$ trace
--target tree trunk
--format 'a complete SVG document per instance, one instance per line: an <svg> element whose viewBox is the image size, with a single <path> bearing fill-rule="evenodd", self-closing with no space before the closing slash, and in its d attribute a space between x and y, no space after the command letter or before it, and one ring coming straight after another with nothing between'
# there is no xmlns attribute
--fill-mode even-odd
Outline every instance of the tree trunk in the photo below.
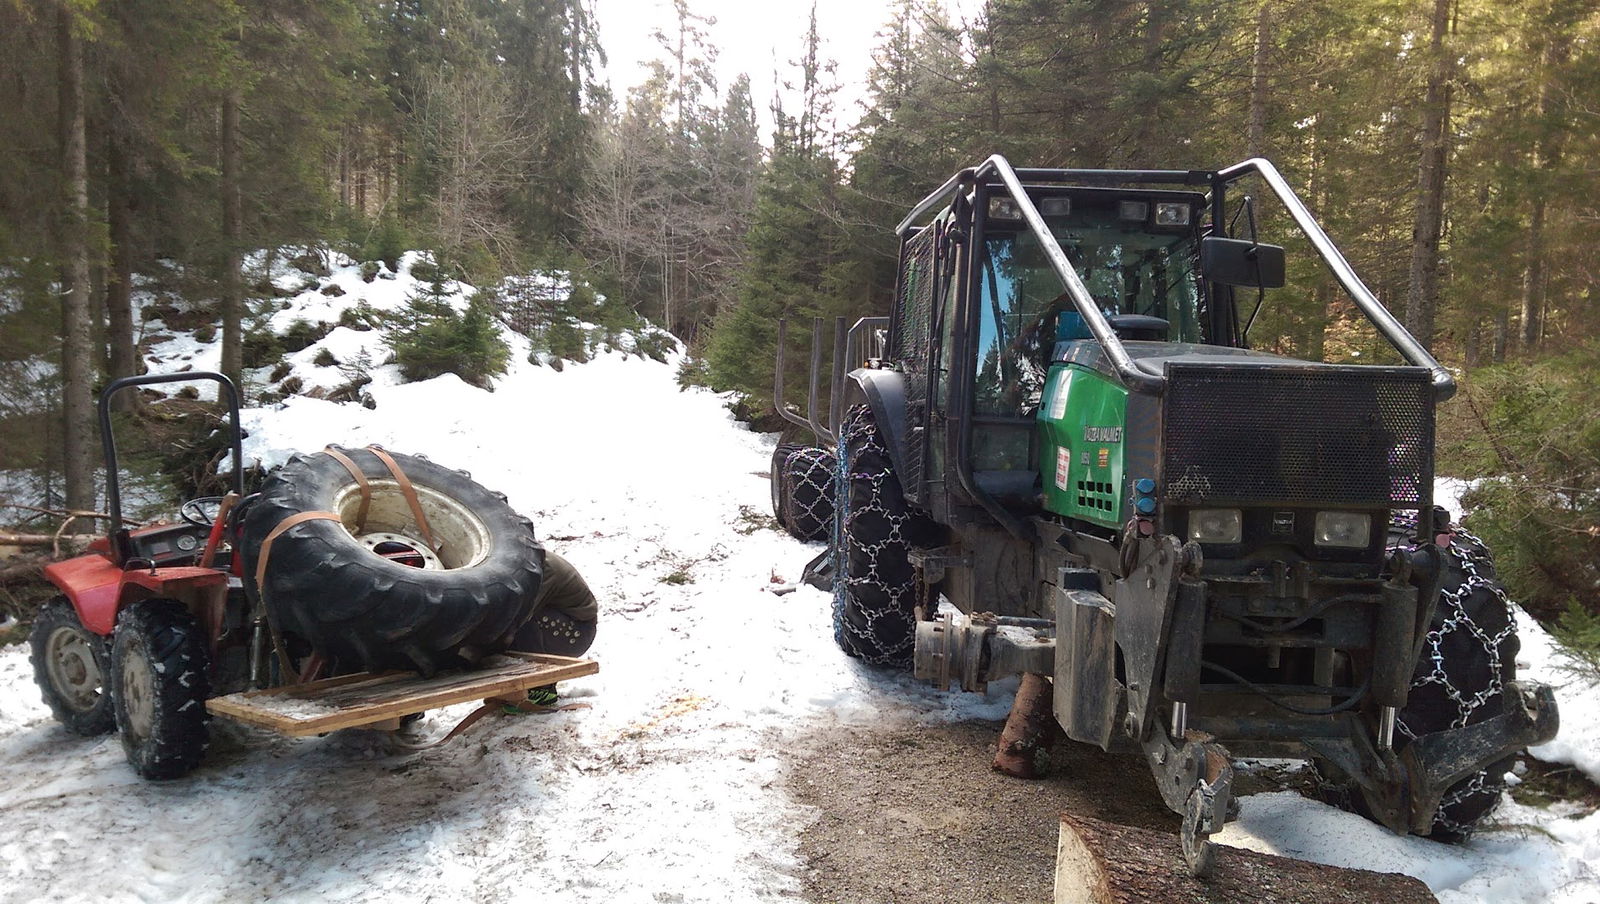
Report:
<svg viewBox="0 0 1600 904"><path fill-rule="evenodd" d="M1539 116L1531 163L1534 179L1532 185L1533 199L1527 238L1521 297L1521 348L1530 352L1540 344L1543 334L1544 291L1546 283L1544 235L1547 195L1543 171L1559 159L1560 145L1549 124L1556 92L1552 84L1555 68L1567 59L1570 48L1570 36L1552 27L1552 33L1544 34L1544 45L1540 53L1539 86L1536 108Z"/></svg>
<svg viewBox="0 0 1600 904"><path fill-rule="evenodd" d="M131 294L134 260L132 237L133 198L126 144L127 138L121 126L113 125L108 151L109 181L107 203L109 236L111 244L111 272L107 281L106 304L108 325L107 338L109 349L109 377L114 380L139 373L135 342ZM137 399L137 393L123 392L115 399L118 410L131 410Z"/></svg>
<svg viewBox="0 0 1600 904"><path fill-rule="evenodd" d="M1218 848L1212 875L1203 881L1187 875L1178 836L1062 813L1054 893L1055 904L1158 904L1177 901L1206 904L1358 904L1381 901L1385 904L1438 904L1422 881L1404 875L1335 867L1229 847Z"/></svg>
<svg viewBox="0 0 1600 904"><path fill-rule="evenodd" d="M222 169L222 237L225 246L222 279L222 334L221 367L223 373L238 386L242 375L242 322L243 292L241 268L241 210L239 144L238 136L240 95L238 89L230 89L223 100L221 137Z"/></svg>
<svg viewBox="0 0 1600 904"><path fill-rule="evenodd" d="M1246 156L1251 157L1264 156L1268 84L1268 49L1271 37L1270 0L1262 0L1259 7L1255 35L1255 43L1252 61Z"/></svg>
<svg viewBox="0 0 1600 904"><path fill-rule="evenodd" d="M1438 296L1439 249L1443 222L1443 205L1448 149L1447 129L1451 100L1450 80L1453 66L1445 42L1450 22L1451 0L1434 0L1431 46L1431 66L1424 104L1420 141L1420 160L1406 310L1407 327L1424 347L1432 348Z"/></svg>
<svg viewBox="0 0 1600 904"><path fill-rule="evenodd" d="M65 507L72 509L92 508L95 496L93 454L94 443L93 380L91 337L86 136L83 90L83 50L75 31L75 13L64 3L57 14L59 118L63 205L60 234L63 289L63 336L62 349Z"/></svg>

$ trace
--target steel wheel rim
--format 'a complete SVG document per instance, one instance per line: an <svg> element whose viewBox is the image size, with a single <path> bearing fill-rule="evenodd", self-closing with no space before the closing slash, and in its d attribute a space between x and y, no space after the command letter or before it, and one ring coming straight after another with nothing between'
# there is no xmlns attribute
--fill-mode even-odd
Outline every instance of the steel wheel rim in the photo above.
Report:
<svg viewBox="0 0 1600 904"><path fill-rule="evenodd" d="M154 721L154 673L141 648L134 648L123 662L121 669L121 698L119 702L126 720L127 731L137 743L141 743L151 734Z"/></svg>
<svg viewBox="0 0 1600 904"><path fill-rule="evenodd" d="M46 646L46 660L48 675L52 685L70 708L78 712L88 712L98 704L104 691L104 678L88 637L80 630L70 627L61 627L50 634Z"/></svg>
<svg viewBox="0 0 1600 904"><path fill-rule="evenodd" d="M398 554L410 560L397 564L429 570L449 570L475 566L487 560L492 548L489 530L481 518L469 507L448 495L419 484L413 487L437 546L431 547L423 541L408 502L394 481L374 480L369 483L370 500L367 516L363 525L356 522L362 498L360 488L352 484L336 494L332 509L358 542L378 556L392 560ZM399 550L398 546L410 547L409 553Z"/></svg>

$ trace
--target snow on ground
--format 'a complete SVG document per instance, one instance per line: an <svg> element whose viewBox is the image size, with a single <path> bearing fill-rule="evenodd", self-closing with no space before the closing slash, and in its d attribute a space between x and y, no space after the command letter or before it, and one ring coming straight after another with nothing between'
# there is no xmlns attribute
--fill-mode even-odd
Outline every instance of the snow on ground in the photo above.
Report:
<svg viewBox="0 0 1600 904"><path fill-rule="evenodd" d="M361 900L754 901L796 898L797 833L808 817L782 795L778 778L785 734L836 720L1002 718L1010 703L1004 696L943 695L856 665L831 644L827 596L808 587L780 597L768 588L793 581L815 550L769 528L765 469L774 440L732 423L722 396L676 390L673 365L609 354L561 373L526 363L525 345L491 394L449 376L413 385L372 384L376 410L303 398L246 413L247 457L279 462L292 450L375 442L469 471L534 519L541 535L584 573L603 603L596 676L563 684L562 697L592 708L546 716L506 717L438 750L391 756L362 731L291 742L252 729L222 727L206 765L187 780L157 784L134 778L114 737L79 739L57 727L39 701L22 646L0 649L0 900L99 898Z"/></svg>
<svg viewBox="0 0 1600 904"><path fill-rule="evenodd" d="M1004 717L1010 702L1003 686L983 696L934 692L850 661L832 644L826 594L807 588L777 596L816 550L771 528L765 470L774 441L731 421L722 396L676 389L673 366L610 352L561 372L527 363L527 340L512 335L511 371L489 393L450 376L403 385L391 365L371 368L373 409L297 396L244 412L246 458L277 465L296 450L375 443L464 469L534 519L542 537L584 572L603 604L597 675L563 684L562 697L590 709L498 719L442 749L390 754L373 733L347 732L297 742L218 722L208 763L184 781L149 784L131 774L115 736L84 740L59 729L38 699L23 646L0 648L0 900L224 900L749 901L798 899L797 839L811 817L785 795L779 780L786 737L832 724ZM1396 837L1361 819L1287 792L1249 796L1219 840L1305 858L1418 874L1448 902L1600 900L1600 817L1507 804L1496 826L1462 848ZM348 290L334 299L282 266L271 275L284 288L307 288L274 317L332 320L356 301L390 308L413 286L407 261L393 278L363 283L356 266L340 261L328 280ZM1587 706L1600 697L1570 683L1561 690L1564 736L1538 753L1592 767L1600 749ZM308 386L334 383L312 360L324 346L345 362L363 349L379 362L378 332L338 329L291 361ZM178 334L150 351L156 368L211 367L215 344ZM1522 620L1527 671L1544 677L1552 655L1540 630ZM438 731L458 711L432 716Z"/></svg>

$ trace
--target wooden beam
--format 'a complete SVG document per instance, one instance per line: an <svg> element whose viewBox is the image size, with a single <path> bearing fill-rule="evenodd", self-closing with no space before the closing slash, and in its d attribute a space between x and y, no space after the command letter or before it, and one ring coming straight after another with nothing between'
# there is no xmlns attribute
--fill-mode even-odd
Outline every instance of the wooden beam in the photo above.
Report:
<svg viewBox="0 0 1600 904"><path fill-rule="evenodd" d="M207 700L208 710L215 714L297 738L352 727L379 727L402 716L460 703L500 698L524 699L528 689L596 673L599 664L591 660L545 654L507 653L493 658L488 668L440 674L427 679L414 672L399 671L353 674L295 685L234 694Z"/></svg>
<svg viewBox="0 0 1600 904"><path fill-rule="evenodd" d="M1216 845L1215 866L1209 879L1197 879L1188 874L1177 835L1119 825L1062 813L1057 857L1054 904L1162 904L1181 901L1190 904L1319 904L1438 904L1424 883L1410 876L1337 867Z"/></svg>

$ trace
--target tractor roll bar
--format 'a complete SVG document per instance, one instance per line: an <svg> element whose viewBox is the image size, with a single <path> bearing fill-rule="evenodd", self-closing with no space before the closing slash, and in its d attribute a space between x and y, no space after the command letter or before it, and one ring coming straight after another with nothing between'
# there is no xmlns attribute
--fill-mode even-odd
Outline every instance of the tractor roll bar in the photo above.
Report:
<svg viewBox="0 0 1600 904"><path fill-rule="evenodd" d="M1383 336L1412 364L1429 369L1436 398L1442 401L1455 394L1455 382L1447 370L1423 347L1368 289L1276 168L1264 158L1252 158L1217 172L1158 170L1068 170L1014 169L1002 155L993 155L980 165L960 171L917 205L896 229L902 235L912 224L944 203L954 192L995 175L1017 204L1029 228L1041 244L1052 267L1123 383L1135 391L1159 395L1165 390L1166 378L1139 370L1052 235L1023 186L1023 178L1038 182L1063 182L1212 184L1217 190L1248 175L1258 173L1282 203L1343 288Z"/></svg>
<svg viewBox="0 0 1600 904"><path fill-rule="evenodd" d="M123 527L116 448L110 416L110 404L114 396L124 389L140 386L178 382L209 380L217 383L226 397L229 409L231 431L231 452L234 464L233 479L233 491L243 497L243 471L239 397L236 387L228 377L216 372L191 371L179 373L131 376L115 380L101 393L98 403L98 416L106 467L106 489L111 528L110 534L115 552L117 535L124 532Z"/></svg>
<svg viewBox="0 0 1600 904"><path fill-rule="evenodd" d="M1436 400L1447 400L1455 393L1456 385L1452 376L1405 328L1365 285L1276 168L1266 159L1257 156L1217 172L1217 182L1226 185L1251 174L1258 174L1283 204L1302 232L1310 241L1340 284L1384 337L1390 341L1410 363L1430 369Z"/></svg>

